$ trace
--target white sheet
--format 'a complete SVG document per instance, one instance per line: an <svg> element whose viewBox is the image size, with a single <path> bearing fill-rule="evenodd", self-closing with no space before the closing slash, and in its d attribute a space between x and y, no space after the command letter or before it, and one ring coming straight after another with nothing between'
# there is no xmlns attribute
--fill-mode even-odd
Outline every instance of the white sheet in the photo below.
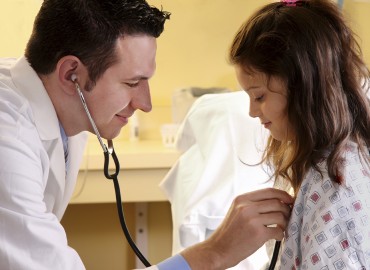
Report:
<svg viewBox="0 0 370 270"><path fill-rule="evenodd" d="M257 164L260 160L263 147L263 138L267 137L258 119L253 119L248 115L249 107L249 100L247 94L243 91L229 93L204 95L195 102L181 125L176 145L183 153L161 184L171 204L173 219L173 250L174 254L191 245L207 238L217 227L222 221L233 199L239 194L266 187L271 187L273 183L269 179L267 172L260 166L249 166L245 164ZM258 252L231 269L259 269L269 260L264 246Z"/></svg>

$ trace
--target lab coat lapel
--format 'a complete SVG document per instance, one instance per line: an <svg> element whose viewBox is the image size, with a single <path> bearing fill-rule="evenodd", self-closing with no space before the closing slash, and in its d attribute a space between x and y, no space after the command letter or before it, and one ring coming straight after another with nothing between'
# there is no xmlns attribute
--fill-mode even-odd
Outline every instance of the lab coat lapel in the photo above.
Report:
<svg viewBox="0 0 370 270"><path fill-rule="evenodd" d="M60 210L62 215L70 200L74 190L76 181L84 151L87 140L87 132L83 132L75 136L68 138L68 168L66 176L65 190L63 198L63 205Z"/></svg>
<svg viewBox="0 0 370 270"><path fill-rule="evenodd" d="M54 107L41 80L35 72L30 66L26 59L23 57L18 60L11 70L13 81L17 88L16 91L23 96L25 96L29 102L32 109L35 125L38 131L40 138L49 157L49 164L42 164L45 166L49 166L49 174L47 183L45 189L45 197L44 199L49 211L55 212L60 219L61 207L60 202L63 206L65 195L64 195L66 183L65 176L65 163L63 146L60 132L59 123Z"/></svg>

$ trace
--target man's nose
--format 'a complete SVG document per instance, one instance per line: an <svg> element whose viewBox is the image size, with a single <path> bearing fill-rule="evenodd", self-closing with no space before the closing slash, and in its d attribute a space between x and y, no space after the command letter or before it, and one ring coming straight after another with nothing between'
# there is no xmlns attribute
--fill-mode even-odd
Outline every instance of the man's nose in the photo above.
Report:
<svg viewBox="0 0 370 270"><path fill-rule="evenodd" d="M143 81L141 88L136 90L138 90L139 91L135 91L135 95L132 98L131 102L131 106L136 109L138 109L144 112L150 112L152 109L152 105L150 91L149 83L146 80L144 83Z"/></svg>

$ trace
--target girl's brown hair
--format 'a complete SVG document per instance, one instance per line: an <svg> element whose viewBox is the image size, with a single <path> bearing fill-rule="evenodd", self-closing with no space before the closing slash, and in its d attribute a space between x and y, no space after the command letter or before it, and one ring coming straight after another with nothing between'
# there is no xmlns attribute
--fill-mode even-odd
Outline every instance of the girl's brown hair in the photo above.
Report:
<svg viewBox="0 0 370 270"><path fill-rule="evenodd" d="M299 1L293 6L278 2L266 5L255 13L238 31L232 43L229 55L230 63L281 78L287 83L287 108L288 118L295 133L295 138L288 142L278 141L270 136L265 151L263 161L274 167L276 178L282 177L288 180L296 192L309 169L313 167L319 170L318 163L326 158L329 175L333 181L340 182L337 171L341 163L346 144L351 140L358 144L360 153L368 161L368 147L370 143L370 114L369 103L363 85L369 78L369 72L361 57L361 50L351 30L346 24L341 12L335 4L327 0L313 0L309 1Z"/></svg>

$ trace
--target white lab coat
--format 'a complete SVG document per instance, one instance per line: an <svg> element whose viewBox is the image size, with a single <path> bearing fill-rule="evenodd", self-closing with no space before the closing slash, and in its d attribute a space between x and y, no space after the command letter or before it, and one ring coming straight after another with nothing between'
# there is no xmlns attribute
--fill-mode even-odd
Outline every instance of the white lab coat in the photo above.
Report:
<svg viewBox="0 0 370 270"><path fill-rule="evenodd" d="M243 91L236 92L204 95L194 103L180 127L176 144L178 149L183 152L180 158L167 175L161 185L171 204L173 227L173 254L177 253L187 247L204 240L218 227L224 218L234 198L239 194L262 188L273 186L266 168L259 166L249 166L245 164L255 164L260 161L265 139L266 135L257 119L253 119L248 115L249 107L249 100L247 94ZM268 258L265 247L264 247L232 269L259 269L267 262Z"/></svg>
<svg viewBox="0 0 370 270"><path fill-rule="evenodd" d="M29 65L25 58L21 58L16 63L14 59L1 59L0 66L0 269L70 270L86 269L76 252L68 246L66 235L60 222L73 192L87 136L83 133L69 138L69 165L66 173L64 155L58 119L52 103L40 79Z"/></svg>

